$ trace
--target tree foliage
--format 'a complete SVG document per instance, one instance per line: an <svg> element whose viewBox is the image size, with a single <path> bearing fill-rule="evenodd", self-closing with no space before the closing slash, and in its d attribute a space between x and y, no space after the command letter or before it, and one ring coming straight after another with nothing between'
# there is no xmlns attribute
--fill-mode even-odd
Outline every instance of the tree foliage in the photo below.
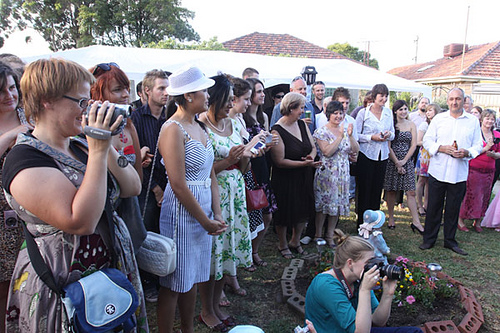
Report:
<svg viewBox="0 0 500 333"><path fill-rule="evenodd" d="M170 49L191 50L227 50L222 43L218 42L217 37L212 37L210 40L193 43L191 44L181 43L176 40L171 38L157 42L152 42L146 45L149 48Z"/></svg>
<svg viewBox="0 0 500 333"><path fill-rule="evenodd" d="M327 48L332 51L341 54L350 58L358 61L363 62L365 56L365 52L360 50L356 47L352 46L347 42L342 44L340 43L336 43L328 46ZM369 66L379 70L378 60L371 58L371 54L368 53Z"/></svg>
<svg viewBox="0 0 500 333"><path fill-rule="evenodd" d="M6 37L15 29L23 29L30 25L40 33L49 44L53 51L98 44L104 45L139 46L160 41L167 37L174 38L183 41L199 41L199 36L187 21L194 17L194 12L180 6L180 0L48 0L3 0L0 9L0 31L1 37Z"/></svg>

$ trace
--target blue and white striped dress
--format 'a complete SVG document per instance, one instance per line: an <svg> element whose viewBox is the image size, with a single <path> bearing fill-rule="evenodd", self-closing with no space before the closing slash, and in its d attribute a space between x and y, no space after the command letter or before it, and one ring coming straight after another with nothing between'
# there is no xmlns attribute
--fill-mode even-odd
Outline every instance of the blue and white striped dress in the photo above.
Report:
<svg viewBox="0 0 500 333"><path fill-rule="evenodd" d="M181 293L187 292L197 283L209 281L212 238L196 219L182 206L168 183L164 193L164 197L161 209L160 222L160 234L173 238L177 246L177 268L173 273L160 279L160 285L173 291ZM178 125L185 134L185 174L188 186L208 217L212 218L212 199L209 179L213 164L214 156L212 145L207 135L206 147L199 141L193 140L178 121L169 121ZM188 181L206 181L208 186L200 185L190 185Z"/></svg>

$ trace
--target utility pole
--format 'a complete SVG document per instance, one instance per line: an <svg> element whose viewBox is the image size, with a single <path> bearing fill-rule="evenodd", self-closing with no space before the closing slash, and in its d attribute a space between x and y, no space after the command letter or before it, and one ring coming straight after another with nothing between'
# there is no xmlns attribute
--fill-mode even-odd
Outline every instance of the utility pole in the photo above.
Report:
<svg viewBox="0 0 500 333"><path fill-rule="evenodd" d="M418 62L417 58L418 56L418 47L419 37L417 34L416 40L414 40L416 48L415 53L415 58L414 56L415 64L419 63Z"/></svg>
<svg viewBox="0 0 500 333"><path fill-rule="evenodd" d="M460 73L464 72L463 71L464 62L466 43L468 29L469 15L470 9L470 5L469 5L467 10L467 14L466 25L464 41L463 46L461 64L461 68Z"/></svg>

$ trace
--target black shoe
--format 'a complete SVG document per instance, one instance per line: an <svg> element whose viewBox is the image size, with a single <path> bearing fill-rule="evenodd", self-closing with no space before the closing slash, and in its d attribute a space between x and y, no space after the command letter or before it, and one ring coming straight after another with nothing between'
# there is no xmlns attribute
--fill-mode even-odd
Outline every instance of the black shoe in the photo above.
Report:
<svg viewBox="0 0 500 333"><path fill-rule="evenodd" d="M413 233L417 232L421 235L425 234L424 233L424 231L420 231L412 222L410 225Z"/></svg>
<svg viewBox="0 0 500 333"><path fill-rule="evenodd" d="M445 245L444 247L451 250L456 253L461 255L466 256L468 255L468 253L459 247L457 246L449 246Z"/></svg>
<svg viewBox="0 0 500 333"><path fill-rule="evenodd" d="M434 246L433 244L423 243L419 246L419 249L423 250L427 250L432 248Z"/></svg>

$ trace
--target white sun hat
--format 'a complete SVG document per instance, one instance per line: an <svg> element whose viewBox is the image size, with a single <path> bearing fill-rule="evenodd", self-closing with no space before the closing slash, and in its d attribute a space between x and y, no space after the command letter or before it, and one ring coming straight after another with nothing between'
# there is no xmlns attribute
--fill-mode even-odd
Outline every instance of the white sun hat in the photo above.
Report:
<svg viewBox="0 0 500 333"><path fill-rule="evenodd" d="M169 81L170 85L167 87L167 91L170 96L177 96L206 89L214 85L215 81L206 77L199 68L195 67L186 67L179 70L169 76Z"/></svg>

